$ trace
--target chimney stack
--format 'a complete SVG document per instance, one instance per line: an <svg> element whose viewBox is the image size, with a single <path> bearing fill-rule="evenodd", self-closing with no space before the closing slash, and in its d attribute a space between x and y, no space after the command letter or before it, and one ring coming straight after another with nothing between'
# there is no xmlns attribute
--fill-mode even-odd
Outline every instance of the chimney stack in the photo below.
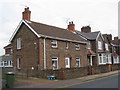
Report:
<svg viewBox="0 0 120 90"><path fill-rule="evenodd" d="M68 30L73 31L75 31L75 24L73 24L73 20L72 22L69 22L68 29Z"/></svg>
<svg viewBox="0 0 120 90"><path fill-rule="evenodd" d="M107 37L109 40L112 40L112 34L108 34Z"/></svg>
<svg viewBox="0 0 120 90"><path fill-rule="evenodd" d="M81 32L88 33L92 32L91 31L91 27L89 26L84 26L81 28Z"/></svg>
<svg viewBox="0 0 120 90"><path fill-rule="evenodd" d="M25 10L26 11L22 12L22 19L30 21L31 11L30 12L29 7L25 8Z"/></svg>
<svg viewBox="0 0 120 90"><path fill-rule="evenodd" d="M114 40L118 40L118 37L114 37Z"/></svg>

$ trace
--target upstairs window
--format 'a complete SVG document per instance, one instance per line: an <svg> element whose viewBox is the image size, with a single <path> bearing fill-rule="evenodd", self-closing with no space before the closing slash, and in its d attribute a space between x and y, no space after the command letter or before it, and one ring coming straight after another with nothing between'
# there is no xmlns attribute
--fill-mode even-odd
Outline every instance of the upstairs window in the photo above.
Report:
<svg viewBox="0 0 120 90"><path fill-rule="evenodd" d="M108 52L109 48L108 50L108 45L109 44L105 43L105 48Z"/></svg>
<svg viewBox="0 0 120 90"><path fill-rule="evenodd" d="M80 50L80 46L77 42L75 45L76 50Z"/></svg>
<svg viewBox="0 0 120 90"><path fill-rule="evenodd" d="M57 48L57 40L52 40L51 43L51 47L53 48Z"/></svg>
<svg viewBox="0 0 120 90"><path fill-rule="evenodd" d="M21 38L18 38L17 41L17 49L21 49Z"/></svg>
<svg viewBox="0 0 120 90"><path fill-rule="evenodd" d="M91 49L91 45L90 42L87 42L87 49Z"/></svg>
<svg viewBox="0 0 120 90"><path fill-rule="evenodd" d="M68 42L66 42L66 49L68 49Z"/></svg>
<svg viewBox="0 0 120 90"><path fill-rule="evenodd" d="M102 50L102 42L100 41L98 41L98 49Z"/></svg>

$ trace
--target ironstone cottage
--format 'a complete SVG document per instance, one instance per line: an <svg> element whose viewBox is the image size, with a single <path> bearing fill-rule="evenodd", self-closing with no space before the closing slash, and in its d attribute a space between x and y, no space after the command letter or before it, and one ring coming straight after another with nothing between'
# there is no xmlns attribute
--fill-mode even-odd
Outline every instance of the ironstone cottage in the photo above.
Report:
<svg viewBox="0 0 120 90"><path fill-rule="evenodd" d="M29 69L37 70L41 70L50 69L57 70L63 68L83 67L86 67L88 64L87 57L87 53L86 44L87 44L84 39L77 34L75 32L75 24L74 26L73 22L70 22L68 26L68 29L64 29L53 26L48 25L32 21L30 19L31 12L27 6L22 14L22 19L17 28L13 34L10 40L12 46L13 52L13 65L15 69L19 72L23 72Z"/></svg>

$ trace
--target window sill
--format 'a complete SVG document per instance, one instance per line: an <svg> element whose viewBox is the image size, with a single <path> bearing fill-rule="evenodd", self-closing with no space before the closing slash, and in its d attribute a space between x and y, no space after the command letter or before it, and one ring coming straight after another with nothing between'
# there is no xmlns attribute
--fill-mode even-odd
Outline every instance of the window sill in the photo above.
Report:
<svg viewBox="0 0 120 90"><path fill-rule="evenodd" d="M17 49L17 51L22 49L20 48L21 49Z"/></svg>
<svg viewBox="0 0 120 90"><path fill-rule="evenodd" d="M58 49L58 47L51 47L54 49Z"/></svg>
<svg viewBox="0 0 120 90"><path fill-rule="evenodd" d="M107 63L99 63L99 65L105 65Z"/></svg>
<svg viewBox="0 0 120 90"><path fill-rule="evenodd" d="M80 49L76 49L76 51L80 51Z"/></svg>

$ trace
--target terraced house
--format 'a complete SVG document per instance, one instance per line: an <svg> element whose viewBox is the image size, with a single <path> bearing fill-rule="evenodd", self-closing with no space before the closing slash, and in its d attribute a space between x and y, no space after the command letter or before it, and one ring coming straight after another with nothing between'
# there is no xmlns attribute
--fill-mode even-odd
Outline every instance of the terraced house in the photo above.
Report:
<svg viewBox="0 0 120 90"><path fill-rule="evenodd" d="M83 75L88 75L89 70L87 66L94 66L110 64L118 64L119 62L119 56L116 45L118 46L118 44L116 44L116 40L112 41L112 35L110 34L104 34L102 35L100 31L92 32L91 31L91 27L89 26L85 26L81 28L81 32L75 29L75 25L73 22L69 22L67 29L65 29L53 26L31 21L31 12L27 6L22 14L22 19L19 24L12 36L10 40L10 48L8 48L9 45L5 47L6 53L6 54L11 52L13 63L11 64L16 72L25 73L29 73L27 72L31 70L34 71L41 71L48 70L48 69L53 71L56 70L68 68L72 68L76 69L72 71L74 71L82 67L87 67L84 69L80 69L82 70L75 73L79 76L79 75L81 71ZM78 76L74 75L72 75L76 77ZM70 74L73 72L71 71L72 72L68 74Z"/></svg>
<svg viewBox="0 0 120 90"><path fill-rule="evenodd" d="M27 70L25 69L31 69L38 70L51 69L55 70L63 68L81 67L85 67L88 65L87 58L87 53L86 44L87 44L84 39L77 34L75 32L75 24L74 26L73 22L70 22L68 26L68 29L64 29L53 26L48 25L36 22L30 20L31 10L30 12L29 8L25 8L25 10L22 14L22 19L17 28L12 36L10 40L12 46L13 52L13 65L16 70L20 72L23 72Z"/></svg>
<svg viewBox="0 0 120 90"><path fill-rule="evenodd" d="M80 31L76 31L76 33L83 37L87 42L87 51L88 49L87 54L89 63L91 66L94 65L99 65L110 64L112 63L111 58L110 44L108 39L104 34L104 38L100 31L92 32L91 31L91 27L89 26L85 26L81 28L81 33Z"/></svg>

